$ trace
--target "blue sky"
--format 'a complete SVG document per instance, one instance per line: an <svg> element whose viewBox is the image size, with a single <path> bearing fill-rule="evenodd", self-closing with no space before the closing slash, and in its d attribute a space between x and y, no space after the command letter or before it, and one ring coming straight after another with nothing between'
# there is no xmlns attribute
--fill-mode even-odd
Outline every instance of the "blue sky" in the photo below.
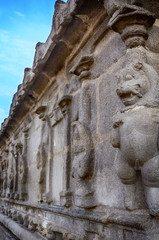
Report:
<svg viewBox="0 0 159 240"><path fill-rule="evenodd" d="M52 20L54 8L55 1L53 0L2 0L0 4L0 70L0 124L8 115L10 106L13 95L16 92L18 84L22 83L24 72L24 67L32 67L33 60L35 51L35 46L37 42L45 42L51 30Z"/></svg>

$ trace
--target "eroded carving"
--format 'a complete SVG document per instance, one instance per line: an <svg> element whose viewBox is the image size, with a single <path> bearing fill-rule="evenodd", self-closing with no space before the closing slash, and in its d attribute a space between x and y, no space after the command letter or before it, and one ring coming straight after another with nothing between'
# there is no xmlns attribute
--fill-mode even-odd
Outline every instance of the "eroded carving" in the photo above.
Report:
<svg viewBox="0 0 159 240"><path fill-rule="evenodd" d="M17 214L17 222L21 224L25 223L24 222L22 213L18 211Z"/></svg>
<svg viewBox="0 0 159 240"><path fill-rule="evenodd" d="M35 217L29 216L28 228L29 230L34 232L35 231L37 230L37 224L38 226L37 221L37 219Z"/></svg>
<svg viewBox="0 0 159 240"><path fill-rule="evenodd" d="M26 187L27 179L28 170L27 157L27 143L28 133L29 129L27 128L26 127L23 131L24 135L24 140L23 151L20 151L19 154L19 184L18 190L19 196L19 200L25 200L27 196L27 191Z"/></svg>
<svg viewBox="0 0 159 240"><path fill-rule="evenodd" d="M155 15L141 7L142 6L142 2L137 0L127 1L126 2L121 0L105 0L105 6L107 11L110 16L112 16L108 24L108 25L112 27L113 30L121 34L121 39L125 42L126 46L131 48L134 47L140 46L144 46L146 41L148 37L148 28L152 26L155 20Z"/></svg>
<svg viewBox="0 0 159 240"><path fill-rule="evenodd" d="M151 214L157 216L159 215L159 183L158 172L159 167L158 128L159 124L158 117L159 112L158 109L158 89L159 77L154 68L147 64L144 59L139 61L139 57L130 63L128 59L125 67L121 72L122 78L119 79L123 81L119 86L117 93L120 98L126 107L122 112L117 115L113 125L114 129L113 146L119 148L122 154L123 161L118 165L118 175L124 185L125 197L125 204L128 209L132 209L135 208L135 186L137 178L137 171L141 173L147 203ZM128 197L127 192L128 188L131 189L132 195ZM134 52L132 49L131 53L134 57ZM130 56L127 52L128 56Z"/></svg>
<svg viewBox="0 0 159 240"><path fill-rule="evenodd" d="M39 144L36 160L37 164L37 168L39 171L39 177L38 181L39 185L39 194L40 192L39 200L40 202L44 202L43 201L48 203L52 201L51 188L51 176L50 178L51 173L50 170L51 172L52 150L52 130L51 125L50 118L47 113L47 109L46 106L40 106L36 111L36 113L40 116L38 117L42 120L41 135L40 146ZM47 179L46 176L47 167L48 167L48 171L47 174L49 175Z"/></svg>
<svg viewBox="0 0 159 240"><path fill-rule="evenodd" d="M21 143L17 143L14 147L14 145L12 145L12 150L11 152L14 160L12 164L13 164L12 167L14 174L13 190L12 198L16 199L15 200L19 199L18 186L19 175L18 174L18 169L19 155L23 154L22 153L22 149L23 145Z"/></svg>
<svg viewBox="0 0 159 240"><path fill-rule="evenodd" d="M3 197L7 197L7 193L8 177L8 154L9 152L7 148L4 152L3 157L1 156L1 180L0 185L1 183L1 196Z"/></svg>
<svg viewBox="0 0 159 240"><path fill-rule="evenodd" d="M94 191L92 188L92 184L91 177L93 176L94 166L94 156L93 145L90 131L84 125L77 121L72 124L72 156L73 162L72 173L77 182L77 187L75 193L75 205L85 208L91 208L95 206L96 206L96 204L94 196Z"/></svg>
<svg viewBox="0 0 159 240"><path fill-rule="evenodd" d="M67 152L65 157L63 169L64 175L63 191L60 193L60 197L61 205L68 207L72 204L72 194L70 190L70 181L71 163L71 148L70 150L71 145L70 138L71 138L70 134L71 128L71 111L70 107L72 99L72 96L70 95L64 95L60 100L58 105L59 105L60 108L63 116L63 121L65 121L64 134L64 144L67 148Z"/></svg>
<svg viewBox="0 0 159 240"><path fill-rule="evenodd" d="M78 64L73 67L70 72L78 76L80 82L82 81L81 91L79 99L79 108L78 121L72 122L72 141L71 145L72 151L72 174L76 181L76 190L74 194L75 205L82 208L91 208L96 206L95 193L92 186L93 179L94 165L94 159L93 142L91 132L91 128L93 128L91 112L92 102L92 97L90 93L92 90L92 86L89 80L91 79L91 73L90 68L94 62L94 58L90 55L91 56L83 56L78 63Z"/></svg>
<svg viewBox="0 0 159 240"><path fill-rule="evenodd" d="M67 232L66 229L60 226L52 224L53 223L48 222L47 226L46 239L49 240L55 239L59 239L63 240L63 237L66 233Z"/></svg>
<svg viewBox="0 0 159 240"><path fill-rule="evenodd" d="M12 166L10 171L8 185L9 190L8 197L8 198L13 199L14 197L13 193L14 179L14 175L13 166Z"/></svg>
<svg viewBox="0 0 159 240"><path fill-rule="evenodd" d="M17 210L13 209L12 215L12 219L15 221L17 221Z"/></svg>
<svg viewBox="0 0 159 240"><path fill-rule="evenodd" d="M94 60L93 56L83 56L77 64L77 65L74 66L70 71L70 73L74 74L78 76L79 76L79 80L82 80L80 81L84 80L89 79L91 75L90 68L94 62Z"/></svg>

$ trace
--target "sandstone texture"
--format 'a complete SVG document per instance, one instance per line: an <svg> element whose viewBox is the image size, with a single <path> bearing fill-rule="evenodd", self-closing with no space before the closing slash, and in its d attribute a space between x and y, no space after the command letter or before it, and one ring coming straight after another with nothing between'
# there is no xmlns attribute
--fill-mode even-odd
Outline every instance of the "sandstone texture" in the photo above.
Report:
<svg viewBox="0 0 159 240"><path fill-rule="evenodd" d="M58 0L55 5L51 34L45 43L37 43L33 66L24 70L24 78L13 97L9 116L2 124L0 134L0 222L20 240L129 240L159 240L159 40L159 2L147 0L69 0L65 2Z"/></svg>

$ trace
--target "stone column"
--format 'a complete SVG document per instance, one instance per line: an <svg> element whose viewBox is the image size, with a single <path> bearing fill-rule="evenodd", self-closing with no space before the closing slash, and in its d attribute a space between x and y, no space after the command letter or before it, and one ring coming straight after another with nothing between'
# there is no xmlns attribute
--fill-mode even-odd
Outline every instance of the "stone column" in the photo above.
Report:
<svg viewBox="0 0 159 240"><path fill-rule="evenodd" d="M155 15L153 14L149 11L141 7L142 6L142 2L137 0L129 0L125 1L121 0L105 0L104 5L110 18L108 25L110 27L121 35L122 40L123 40L128 48L132 48L140 46L145 46L145 43L148 37L148 30L153 24L155 20Z"/></svg>

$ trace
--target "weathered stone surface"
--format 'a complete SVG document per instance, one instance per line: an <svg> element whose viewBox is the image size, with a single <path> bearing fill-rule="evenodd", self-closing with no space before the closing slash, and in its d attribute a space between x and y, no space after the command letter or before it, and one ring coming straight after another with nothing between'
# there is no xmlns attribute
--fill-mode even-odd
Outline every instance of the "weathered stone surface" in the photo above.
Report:
<svg viewBox="0 0 159 240"><path fill-rule="evenodd" d="M159 147L158 141L159 113L158 109L159 103L159 45L158 41L159 33L159 1L119 0L106 0L102 1L94 0L70 0L66 2L56 1L52 29L46 42L37 44L32 69L26 68L24 74L23 83L19 85L12 102L9 117L2 123L0 135L0 222L20 239L29 240L33 239L88 240L140 240L159 239L158 225L159 207Z"/></svg>

